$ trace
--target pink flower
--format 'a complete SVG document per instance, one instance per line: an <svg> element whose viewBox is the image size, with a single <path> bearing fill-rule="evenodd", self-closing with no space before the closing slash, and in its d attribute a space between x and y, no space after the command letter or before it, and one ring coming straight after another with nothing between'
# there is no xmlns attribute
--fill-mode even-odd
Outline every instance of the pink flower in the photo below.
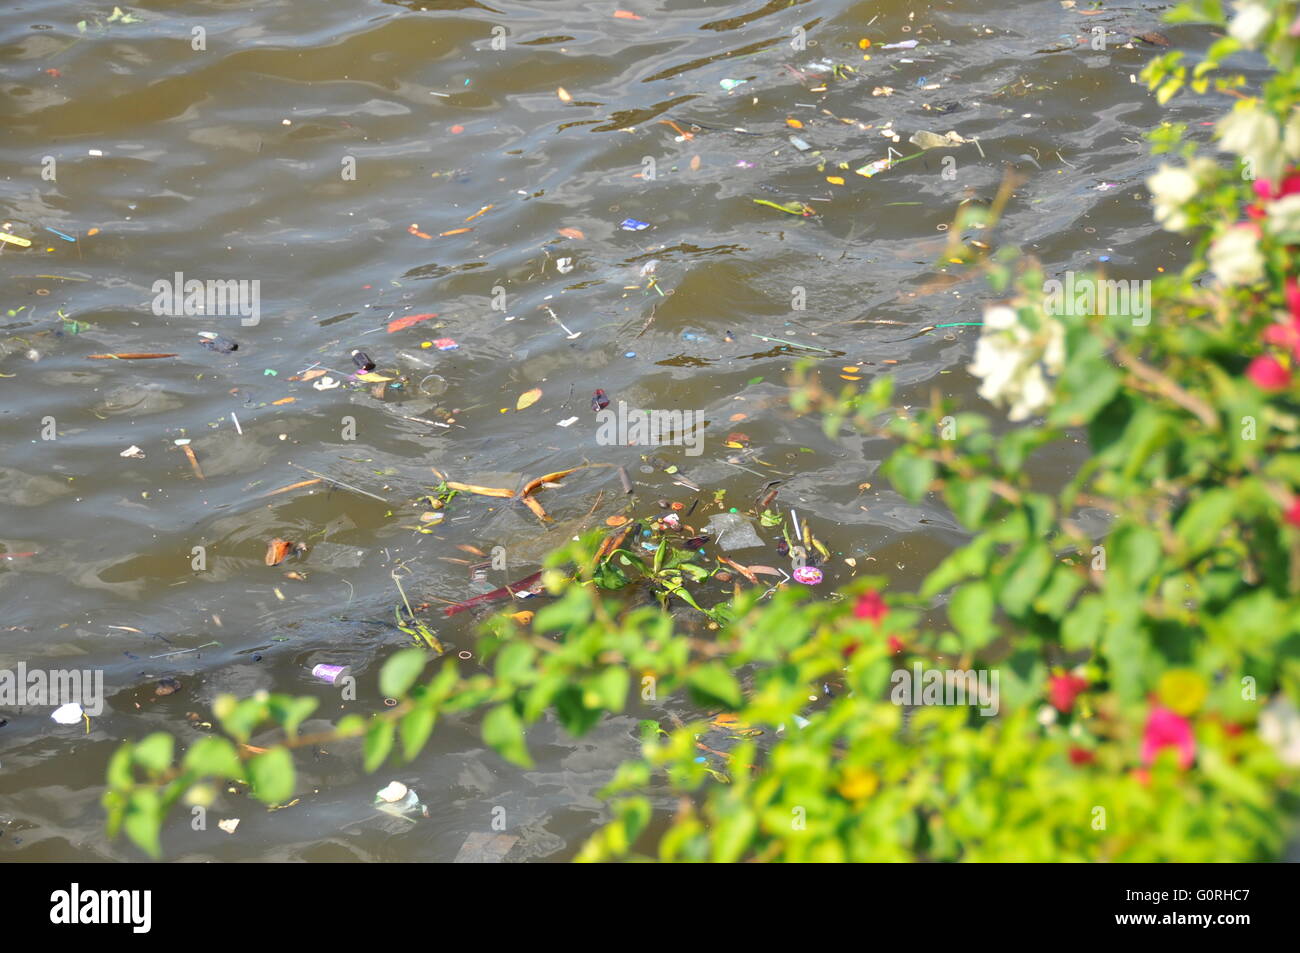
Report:
<svg viewBox="0 0 1300 953"><path fill-rule="evenodd" d="M1300 527L1300 497L1296 497L1292 502L1286 511L1284 517L1285 521L1289 524Z"/></svg>
<svg viewBox="0 0 1300 953"><path fill-rule="evenodd" d="M1285 296L1293 321L1300 321L1300 284L1294 276L1287 278L1285 282Z"/></svg>
<svg viewBox="0 0 1300 953"><path fill-rule="evenodd" d="M1290 373L1276 358L1270 355L1264 355L1255 358L1248 367L1246 373L1250 380L1263 390L1268 391L1276 391L1287 387L1290 382Z"/></svg>
<svg viewBox="0 0 1300 953"><path fill-rule="evenodd" d="M854 608L854 614L856 618L869 620L878 623L887 615L888 609L879 593L872 589L858 598Z"/></svg>
<svg viewBox="0 0 1300 953"><path fill-rule="evenodd" d="M1183 769L1190 767L1195 758L1195 743L1191 726L1187 719L1168 709L1157 706L1150 711L1144 731L1141 749L1141 757L1143 764L1149 767L1164 748L1171 747L1177 749L1179 766Z"/></svg>
<svg viewBox="0 0 1300 953"><path fill-rule="evenodd" d="M1050 703L1062 714L1070 712L1078 695L1084 691L1088 686L1087 680L1074 674L1065 674L1049 677L1048 694Z"/></svg>
<svg viewBox="0 0 1300 953"><path fill-rule="evenodd" d="M904 643L896 636L890 635L888 639L888 646L893 654L900 654L904 649Z"/></svg>
<svg viewBox="0 0 1300 953"><path fill-rule="evenodd" d="M1300 319L1293 318L1289 323L1273 323L1264 330L1263 339L1267 343L1284 349L1300 360Z"/></svg>
<svg viewBox="0 0 1300 953"><path fill-rule="evenodd" d="M1257 179L1254 186L1255 194L1264 200L1272 200L1294 194L1300 193L1300 175L1293 173L1283 179L1280 189L1276 187L1269 179Z"/></svg>

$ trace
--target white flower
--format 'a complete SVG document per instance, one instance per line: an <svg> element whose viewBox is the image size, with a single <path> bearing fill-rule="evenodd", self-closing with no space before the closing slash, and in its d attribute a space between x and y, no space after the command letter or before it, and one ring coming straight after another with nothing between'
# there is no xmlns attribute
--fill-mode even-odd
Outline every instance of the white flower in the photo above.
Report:
<svg viewBox="0 0 1300 953"><path fill-rule="evenodd" d="M983 328L969 372L981 379L980 396L989 401L1009 405L1009 420L1020 421L1043 412L1052 405L1052 392L1046 373L1059 374L1065 359L1063 325L1048 316L1042 315L1042 327L1036 332L1022 324L1015 309L1004 305L986 308Z"/></svg>
<svg viewBox="0 0 1300 953"><path fill-rule="evenodd" d="M1187 228L1189 221L1182 207L1196 195L1198 187L1197 178L1185 167L1177 167L1162 163L1157 172L1145 181L1151 194L1156 221L1166 230L1180 232Z"/></svg>
<svg viewBox="0 0 1300 953"><path fill-rule="evenodd" d="M1217 129L1221 149L1239 156L1250 164L1255 176L1271 180L1276 179L1282 170L1284 155L1281 149L1281 132L1277 120L1253 102L1240 104L1218 122Z"/></svg>
<svg viewBox="0 0 1300 953"><path fill-rule="evenodd" d="M1287 698L1280 696L1270 703L1261 713L1259 719L1259 734L1262 739L1275 749L1283 762L1291 766L1300 765L1300 714Z"/></svg>
<svg viewBox="0 0 1300 953"><path fill-rule="evenodd" d="M1240 0L1236 5L1236 13L1229 26L1228 33L1249 49L1254 49L1262 38L1270 24L1272 17L1270 9L1263 4L1249 0Z"/></svg>
<svg viewBox="0 0 1300 953"><path fill-rule="evenodd" d="M1300 159L1300 110L1294 110L1283 129L1283 145L1286 155L1293 160Z"/></svg>
<svg viewBox="0 0 1300 953"><path fill-rule="evenodd" d="M1300 195L1294 194L1277 200L1269 204L1267 211L1267 223L1271 233L1278 236L1292 235L1300 231Z"/></svg>
<svg viewBox="0 0 1300 953"><path fill-rule="evenodd" d="M1050 320L1046 328L1047 340L1043 355L1043 362L1048 372L1055 376L1059 376L1063 371L1065 360L1065 327L1059 322Z"/></svg>
<svg viewBox="0 0 1300 953"><path fill-rule="evenodd" d="M1208 255L1210 269L1223 283L1231 285L1248 285L1259 281L1264 275L1264 259L1259 249L1258 237L1250 226L1237 225L1230 228L1216 238L1211 245Z"/></svg>

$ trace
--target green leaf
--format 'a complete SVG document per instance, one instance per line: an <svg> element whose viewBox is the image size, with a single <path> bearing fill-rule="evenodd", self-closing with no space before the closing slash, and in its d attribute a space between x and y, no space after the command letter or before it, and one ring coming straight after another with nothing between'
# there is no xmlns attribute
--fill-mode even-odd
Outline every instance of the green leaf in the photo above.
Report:
<svg viewBox="0 0 1300 953"><path fill-rule="evenodd" d="M400 732L403 753L407 761L413 760L423 748L431 733L436 721L436 713L432 708L420 707L409 712L401 719Z"/></svg>
<svg viewBox="0 0 1300 953"><path fill-rule="evenodd" d="M110 758L106 774L109 787L120 789L130 788L134 783L134 776L132 768L134 745L124 742L113 754Z"/></svg>
<svg viewBox="0 0 1300 953"><path fill-rule="evenodd" d="M148 736L136 744L133 759L135 763L154 775L160 775L171 766L174 747L174 739L170 734L159 732Z"/></svg>
<svg viewBox="0 0 1300 953"><path fill-rule="evenodd" d="M623 709L629 686L629 676L626 669L612 665L584 681L584 706L588 708L602 708L611 712L618 712Z"/></svg>
<svg viewBox="0 0 1300 953"><path fill-rule="evenodd" d="M910 447L905 446L893 454L882 467L882 471L899 493L912 502L919 502L927 492L936 472L936 464Z"/></svg>
<svg viewBox="0 0 1300 953"><path fill-rule="evenodd" d="M949 506L961 524L969 529L975 529L981 524L992 497L992 479L987 476L967 480L952 478L946 484L944 494Z"/></svg>
<svg viewBox="0 0 1300 953"><path fill-rule="evenodd" d="M276 804L284 802L292 796L295 782L295 772L292 758L288 749L276 746L248 761L248 773L252 794L266 804Z"/></svg>
<svg viewBox="0 0 1300 953"><path fill-rule="evenodd" d="M391 719L374 719L368 727L363 744L364 769L368 772L372 772L382 765L387 758L393 747L396 725Z"/></svg>
<svg viewBox="0 0 1300 953"><path fill-rule="evenodd" d="M1191 556L1199 555L1210 547L1232 520L1237 506L1236 493L1231 488L1221 487L1206 491L1186 509L1177 523L1175 532Z"/></svg>
<svg viewBox="0 0 1300 953"><path fill-rule="evenodd" d="M1105 618L1105 606L1100 597L1092 592L1083 596L1061 625L1061 639L1065 650L1073 652L1093 648L1100 636Z"/></svg>
<svg viewBox="0 0 1300 953"><path fill-rule="evenodd" d="M273 695L268 700L268 708L272 716L283 728L287 736L295 735L299 726L319 705L319 699L311 697L295 697L284 695Z"/></svg>
<svg viewBox="0 0 1300 953"><path fill-rule="evenodd" d="M233 744L228 739L212 736L201 739L189 748L183 760L184 768L205 777L211 776L223 780L242 779L244 774L242 763Z"/></svg>
<svg viewBox="0 0 1300 953"><path fill-rule="evenodd" d="M425 667L428 657L424 649L412 648L397 652L385 662L380 675L380 690L385 696L397 699L403 698Z"/></svg>
<svg viewBox="0 0 1300 953"><path fill-rule="evenodd" d="M131 841L152 858L156 859L161 855L160 836L163 814L158 792L149 788L141 788L132 792L125 811L124 828Z"/></svg>
<svg viewBox="0 0 1300 953"><path fill-rule="evenodd" d="M998 599L1006 612L1014 618L1022 618L1028 611L1032 602L1044 585L1054 565L1052 557L1046 545L1037 544L1028 546L1014 561L1008 573L1003 577Z"/></svg>
<svg viewBox="0 0 1300 953"><path fill-rule="evenodd" d="M995 602L992 588L987 582L979 581L961 586L953 595L948 611L949 617L954 627L963 637L968 649L977 650L990 642L997 634L993 621Z"/></svg>
<svg viewBox="0 0 1300 953"><path fill-rule="evenodd" d="M523 723L510 704L503 704L492 709L483 720L482 733L484 741L506 760L524 767L532 767L533 763L527 750Z"/></svg>
<svg viewBox="0 0 1300 953"><path fill-rule="evenodd" d="M529 681L537 651L532 645L522 641L515 641L507 644L497 656L495 667L496 678L499 683L507 685Z"/></svg>
<svg viewBox="0 0 1300 953"><path fill-rule="evenodd" d="M740 686L730 670L720 662L715 661L697 667L689 676L688 683L692 693L702 705L722 705L730 709L740 708L743 698Z"/></svg>

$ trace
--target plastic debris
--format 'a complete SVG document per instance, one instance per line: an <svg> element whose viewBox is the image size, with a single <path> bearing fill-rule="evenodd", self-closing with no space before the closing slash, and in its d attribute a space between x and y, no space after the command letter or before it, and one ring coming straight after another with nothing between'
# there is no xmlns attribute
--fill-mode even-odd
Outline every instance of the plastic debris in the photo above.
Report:
<svg viewBox="0 0 1300 953"><path fill-rule="evenodd" d="M311 674L315 677L330 684L334 684L341 678L345 677L349 671L349 667L322 663L317 665L312 669Z"/></svg>
<svg viewBox="0 0 1300 953"><path fill-rule="evenodd" d="M794 147L800 151L807 151L812 147L804 140L797 136L790 136L789 141Z"/></svg>
<svg viewBox="0 0 1300 953"><path fill-rule="evenodd" d="M239 344L233 340L212 332L198 332L201 346L219 353L230 353L239 349Z"/></svg>
<svg viewBox="0 0 1300 953"><path fill-rule="evenodd" d="M375 370L376 364L365 352L355 349L350 352L350 356L354 364L364 372L369 372Z"/></svg>
<svg viewBox="0 0 1300 953"><path fill-rule="evenodd" d="M892 159L887 157L882 159L876 160L856 170L855 173L869 178L889 168L892 164Z"/></svg>
<svg viewBox="0 0 1300 953"><path fill-rule="evenodd" d="M739 86L747 83L747 80L739 79L728 79L719 80L719 84L723 90L729 91L734 89Z"/></svg>
<svg viewBox="0 0 1300 953"><path fill-rule="evenodd" d="M240 823L240 819L237 818L233 819L223 819L218 821L218 827L224 832L228 834L234 834L237 828Z"/></svg>
<svg viewBox="0 0 1300 953"><path fill-rule="evenodd" d="M912 39L886 44L881 49L912 49L916 47L919 41Z"/></svg>
<svg viewBox="0 0 1300 953"><path fill-rule="evenodd" d="M821 570L812 566L805 565L803 566L795 567L791 575L793 579L798 582L809 585L815 585L823 582L823 574Z"/></svg>
<svg viewBox="0 0 1300 953"><path fill-rule="evenodd" d="M711 535L723 552L763 546L763 543L746 517L736 513L720 513L713 515L708 525L704 526L704 532Z"/></svg>
<svg viewBox="0 0 1300 953"><path fill-rule="evenodd" d="M630 231L639 231L644 230L650 227L650 223L630 218L626 218L620 224L620 229Z"/></svg>
<svg viewBox="0 0 1300 953"><path fill-rule="evenodd" d="M941 148L965 144L971 141L951 130L943 136L926 131L919 131L908 138L910 143L924 149Z"/></svg>
<svg viewBox="0 0 1300 953"><path fill-rule="evenodd" d="M81 721L83 717L83 710L80 704L75 702L70 702L58 708L52 713L51 718L59 724L66 725L70 725L75 724Z"/></svg>
<svg viewBox="0 0 1300 953"><path fill-rule="evenodd" d="M125 458L133 458L140 459L146 456L139 446L133 445L126 450L122 451L119 455Z"/></svg>
<svg viewBox="0 0 1300 953"><path fill-rule="evenodd" d="M431 343L440 351L447 351L459 349L459 344L454 340L450 338L440 338L435 340Z"/></svg>
<svg viewBox="0 0 1300 953"><path fill-rule="evenodd" d="M593 412L598 412L608 407L610 401L605 392L601 389L595 390L591 399L591 405Z"/></svg>
<svg viewBox="0 0 1300 953"><path fill-rule="evenodd" d="M383 789L376 793L375 804L380 811L397 816L403 816L422 808L418 795L401 782L393 781Z"/></svg>

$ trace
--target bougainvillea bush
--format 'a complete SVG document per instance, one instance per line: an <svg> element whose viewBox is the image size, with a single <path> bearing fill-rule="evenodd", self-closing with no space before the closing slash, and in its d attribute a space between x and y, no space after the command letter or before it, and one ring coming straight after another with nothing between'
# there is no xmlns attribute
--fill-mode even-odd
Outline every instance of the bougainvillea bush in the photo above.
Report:
<svg viewBox="0 0 1300 953"><path fill-rule="evenodd" d="M1220 36L1198 62L1175 50L1152 61L1144 75L1160 102L1190 94L1226 104L1211 141L1195 143L1175 124L1152 132L1159 168L1149 181L1157 223L1191 249L1186 269L1153 280L1149 309L1102 307L1097 274L1076 283L1069 299L997 230L996 213L1015 193L1009 185L992 207L960 209L949 254L984 272L993 287L970 371L980 382L978 407L943 399L904 415L893 405L889 380L830 394L807 367L794 380L793 409L822 416L827 434L884 433L896 443L883 472L903 496L941 500L972 535L912 593L895 591L885 578L861 578L835 597L801 586L738 585L733 599L699 613L683 604L689 582L719 571L675 557L632 585L634 563L597 535L551 557L543 579L552 598L535 614L500 615L483 626L477 649L490 672L465 677L433 648L404 649L386 662L379 687L399 704L373 717L347 716L324 739L358 738L367 768L420 751L439 716L481 708L484 739L511 762L529 764L528 726L549 717L579 735L612 713L646 711L646 699L677 698L700 716L688 723L642 720L640 750L609 781L610 819L581 849L579 859L822 861L1239 861L1279 859L1291 835L1300 764L1300 402L1300 108L1300 5L1290 0L1238 3L1228 19L1216 0L1200 0L1172 11L1171 21L1207 23ZM179 754L165 733L122 745L109 768L108 821L155 854L168 808L209 799L216 784L237 780L272 805L294 794L294 751L309 742L298 730L315 701L275 695L217 701L215 731ZM1050 493L1025 477L1027 460L1067 439L1087 446L1085 463ZM992 700L938 705L954 681L928 682L930 670L972 673L961 687L978 696L977 675L997 690ZM1226 72L1220 64L1240 53L1272 64L1262 85ZM674 612L627 598L638 585L650 585Z"/></svg>

